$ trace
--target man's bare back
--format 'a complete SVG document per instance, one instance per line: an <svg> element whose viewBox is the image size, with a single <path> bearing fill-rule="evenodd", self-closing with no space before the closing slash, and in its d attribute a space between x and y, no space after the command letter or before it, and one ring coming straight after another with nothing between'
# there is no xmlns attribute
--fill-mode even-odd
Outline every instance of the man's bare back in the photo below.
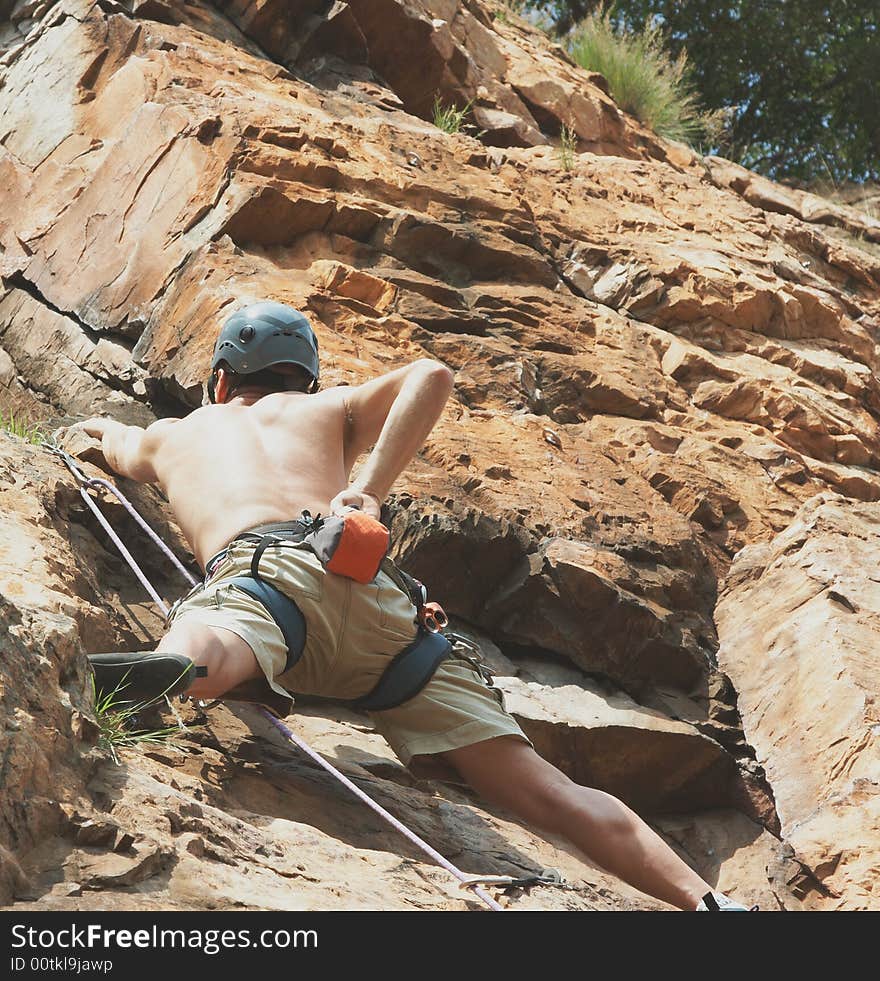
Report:
<svg viewBox="0 0 880 981"><path fill-rule="evenodd" d="M382 500L438 420L452 387L452 373L439 363L423 359L357 386L340 386L316 393L272 392L242 385L228 401L222 370L217 389L217 404L203 406L181 420L161 420L144 430L103 419L91 419L80 425L91 435L101 438L106 459L115 471L139 481L158 483L166 493L177 520L201 567L241 531L258 525L295 519L305 508L313 514L337 513L352 503L377 516ZM373 446L373 451L360 469L356 484L350 485L350 473L357 459Z"/></svg>
<svg viewBox="0 0 880 981"><path fill-rule="evenodd" d="M346 388L335 388L313 395L289 392L266 395L251 405L207 405L157 432L157 442L152 461L159 485L164 489L181 528L201 566L241 531L258 525L294 519L306 508L313 514L329 514L331 501L348 485L353 460L346 453Z"/></svg>

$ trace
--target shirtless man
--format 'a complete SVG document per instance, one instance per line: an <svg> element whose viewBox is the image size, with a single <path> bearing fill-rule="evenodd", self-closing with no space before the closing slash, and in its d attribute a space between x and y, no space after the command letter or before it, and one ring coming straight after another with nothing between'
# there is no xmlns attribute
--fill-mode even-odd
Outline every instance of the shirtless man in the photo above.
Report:
<svg viewBox="0 0 880 981"><path fill-rule="evenodd" d="M281 304L266 302L241 309L225 322L215 349L209 390L213 402L178 420L160 420L144 430L98 417L78 425L101 442L106 461L121 476L161 485L207 579L171 610L170 628L153 654L120 656L138 685L149 687L151 658L163 655L184 668L187 695L213 700L248 679L265 679L274 689L352 699L369 692L389 661L416 636L415 606L384 566L369 585L326 572L308 547L270 547L260 560L259 573L295 600L309 625L303 657L289 669L283 634L265 607L227 581L249 569L258 536L236 538L251 529L286 522L306 511L314 515L342 514L352 505L378 518L382 501L438 420L453 387L453 372L426 358L359 385L318 390L318 344L305 316ZM650 895L681 909L745 909L712 890L630 808L606 793L578 785L537 754L496 693L471 665L452 657L442 662L421 692L398 706L370 716L405 765L417 773L461 779L487 800L516 814L528 824L568 839L596 865ZM101 661L114 655L92 655L98 686L115 676ZM352 483L349 474L360 455L371 450Z"/></svg>

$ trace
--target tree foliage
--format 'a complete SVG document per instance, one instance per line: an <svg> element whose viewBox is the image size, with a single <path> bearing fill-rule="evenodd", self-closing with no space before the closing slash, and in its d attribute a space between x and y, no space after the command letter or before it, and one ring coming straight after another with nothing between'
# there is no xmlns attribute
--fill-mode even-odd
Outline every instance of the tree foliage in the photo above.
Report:
<svg viewBox="0 0 880 981"><path fill-rule="evenodd" d="M669 53L665 34L653 21L639 31L618 31L612 24L610 12L602 10L588 15L567 37L566 42L570 53L576 63L589 70L601 73L607 82L610 94L620 108L634 116L661 136L691 144L702 143L721 128L723 114L707 114L701 111L684 50L674 59Z"/></svg>
<svg viewBox="0 0 880 981"><path fill-rule="evenodd" d="M685 48L697 88L707 109L731 109L727 139L717 150L770 177L807 181L829 177L836 182L880 177L880 125L876 114L880 103L880 2L874 0L703 0L616 0L610 12L618 27L638 30L652 20L664 28L673 57ZM566 34L576 23L600 5L596 0L530 0L530 5L551 14L559 33Z"/></svg>

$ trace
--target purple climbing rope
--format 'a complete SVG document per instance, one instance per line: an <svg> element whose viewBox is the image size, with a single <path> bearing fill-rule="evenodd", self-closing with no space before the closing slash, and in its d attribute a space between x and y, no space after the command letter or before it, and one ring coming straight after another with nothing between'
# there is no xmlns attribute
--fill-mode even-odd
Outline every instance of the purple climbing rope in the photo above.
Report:
<svg viewBox="0 0 880 981"><path fill-rule="evenodd" d="M87 479L87 487L102 487L114 494L127 511L154 542L172 562L193 587L197 581L184 566L173 552L127 500L123 494L109 481L97 478ZM114 534L113 538L114 542L120 550L124 548Z"/></svg>
<svg viewBox="0 0 880 981"><path fill-rule="evenodd" d="M102 526L128 563L142 584L160 608L166 617L168 613L168 607L154 589L129 552L83 486L79 486L79 492Z"/></svg>
<svg viewBox="0 0 880 981"><path fill-rule="evenodd" d="M427 854L462 883L468 886L490 908L495 911L503 911L503 907L478 886L470 884L469 877L430 845L408 828L388 811L371 798L347 777L311 748L282 722L266 710L260 710L277 729L291 742L331 774L410 841Z"/></svg>

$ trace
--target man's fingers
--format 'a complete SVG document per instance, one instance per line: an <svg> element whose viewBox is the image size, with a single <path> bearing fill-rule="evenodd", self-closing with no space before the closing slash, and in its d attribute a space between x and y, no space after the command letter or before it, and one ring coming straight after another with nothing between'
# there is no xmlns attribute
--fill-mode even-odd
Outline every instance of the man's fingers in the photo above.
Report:
<svg viewBox="0 0 880 981"><path fill-rule="evenodd" d="M332 514L337 515L341 515L350 505L350 495L346 494L340 494L331 501L330 508Z"/></svg>
<svg viewBox="0 0 880 981"><path fill-rule="evenodd" d="M381 509L374 498L368 495L362 497L362 503L359 508L361 510L365 513L378 520L380 517Z"/></svg>
<svg viewBox="0 0 880 981"><path fill-rule="evenodd" d="M330 508L332 514L341 515L349 508L354 508L362 511L378 519L380 512L380 507L376 498L368 493L355 490L347 489L341 492L331 501Z"/></svg>
<svg viewBox="0 0 880 981"><path fill-rule="evenodd" d="M361 496L362 500L361 508L369 515L379 520L381 515L381 503L376 496L368 492L363 492Z"/></svg>
<svg viewBox="0 0 880 981"><path fill-rule="evenodd" d="M70 437L74 436L79 432L84 432L81 421L73 424L65 426L61 426L57 428L51 433L50 440L55 446L62 446Z"/></svg>

